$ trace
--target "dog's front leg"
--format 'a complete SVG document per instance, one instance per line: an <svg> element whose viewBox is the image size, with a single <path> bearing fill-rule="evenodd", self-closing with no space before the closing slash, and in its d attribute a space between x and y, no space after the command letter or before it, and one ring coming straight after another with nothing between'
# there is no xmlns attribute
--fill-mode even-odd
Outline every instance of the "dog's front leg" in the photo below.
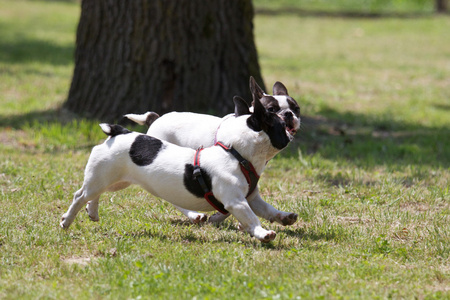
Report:
<svg viewBox="0 0 450 300"><path fill-rule="evenodd" d="M271 230L269 231L262 228L261 224L258 218L252 210L244 197L240 199L231 201L225 201L225 208L240 222L240 226L252 236L258 239L262 242L268 242L272 241L276 237L276 233Z"/></svg>
<svg viewBox="0 0 450 300"><path fill-rule="evenodd" d="M207 215L202 213L185 209L182 208L175 205L173 206L176 208L185 215L187 216L192 223L196 224L200 223L204 223L207 219Z"/></svg>
<svg viewBox="0 0 450 300"><path fill-rule="evenodd" d="M265 202L261 197L258 190L257 190L248 198L248 202L251 208L254 212L258 216L268 220L271 222L277 222L285 226L294 224L297 221L298 215L294 213L291 213L278 210L271 205Z"/></svg>

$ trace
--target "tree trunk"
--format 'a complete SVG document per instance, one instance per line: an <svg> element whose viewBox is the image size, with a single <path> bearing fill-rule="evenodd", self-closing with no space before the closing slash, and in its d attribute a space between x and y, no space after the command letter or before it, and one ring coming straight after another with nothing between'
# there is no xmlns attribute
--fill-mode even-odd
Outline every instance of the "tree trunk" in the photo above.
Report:
<svg viewBox="0 0 450 300"><path fill-rule="evenodd" d="M447 0L435 0L435 6L436 12L441 13L445 13L447 10Z"/></svg>
<svg viewBox="0 0 450 300"><path fill-rule="evenodd" d="M83 0L80 20L77 32L74 75L65 107L71 111L89 117L95 117L105 121L117 120L127 113L141 113L151 110L161 114L172 110L216 113L222 115L233 111L232 97L236 95L244 96L249 103L251 99L248 84L250 75L254 76L258 83L262 83L253 36L253 8L251 0L135 0L131 1L113 0Z"/></svg>

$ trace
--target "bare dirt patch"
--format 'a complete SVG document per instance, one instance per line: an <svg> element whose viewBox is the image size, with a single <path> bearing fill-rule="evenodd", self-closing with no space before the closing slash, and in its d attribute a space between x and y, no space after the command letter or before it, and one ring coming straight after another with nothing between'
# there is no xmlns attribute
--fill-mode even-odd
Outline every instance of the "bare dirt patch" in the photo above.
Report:
<svg viewBox="0 0 450 300"><path fill-rule="evenodd" d="M88 257L72 257L70 258L66 258L61 260L66 263L71 265L76 264L82 266L86 266L90 263L94 261L95 259Z"/></svg>
<svg viewBox="0 0 450 300"><path fill-rule="evenodd" d="M16 130L8 127L3 130L0 131L0 144L13 148L20 149L18 150L32 149L36 147L36 146L33 141L28 138L27 133L23 130Z"/></svg>

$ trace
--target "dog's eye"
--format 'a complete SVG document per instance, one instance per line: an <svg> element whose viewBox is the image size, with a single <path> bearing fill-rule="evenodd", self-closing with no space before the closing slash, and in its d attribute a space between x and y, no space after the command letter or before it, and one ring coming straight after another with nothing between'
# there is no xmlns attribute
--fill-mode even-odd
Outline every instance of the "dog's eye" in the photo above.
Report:
<svg viewBox="0 0 450 300"><path fill-rule="evenodd" d="M275 107L269 107L268 110L270 112L276 112L276 111Z"/></svg>

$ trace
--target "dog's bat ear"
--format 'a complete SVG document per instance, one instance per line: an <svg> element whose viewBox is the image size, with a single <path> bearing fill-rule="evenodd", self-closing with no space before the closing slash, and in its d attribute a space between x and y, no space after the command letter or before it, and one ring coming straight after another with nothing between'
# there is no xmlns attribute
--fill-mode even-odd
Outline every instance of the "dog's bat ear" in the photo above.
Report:
<svg viewBox="0 0 450 300"><path fill-rule="evenodd" d="M238 117L238 116L250 114L249 106L248 105L244 99L238 96L234 96L233 101L235 105L235 116Z"/></svg>
<svg viewBox="0 0 450 300"><path fill-rule="evenodd" d="M265 116L267 112L266 110L258 98L255 98L253 102L253 108L254 108L253 112L249 118L247 120L247 125L252 129L256 131L259 131L263 130L264 124Z"/></svg>
<svg viewBox="0 0 450 300"><path fill-rule="evenodd" d="M253 108L254 106L254 111L253 115L260 121L264 120L264 117L267 111L259 99L255 99L253 103L254 103Z"/></svg>
<svg viewBox="0 0 450 300"><path fill-rule="evenodd" d="M254 76L250 76L250 84L249 82L250 89L252 96L254 102L255 98L261 99L264 95L265 94L261 87L258 85L253 77ZM252 103L253 105L253 102Z"/></svg>
<svg viewBox="0 0 450 300"><path fill-rule="evenodd" d="M288 92L286 87L280 82L277 81L274 85L273 88L273 95L283 95L288 96Z"/></svg>

